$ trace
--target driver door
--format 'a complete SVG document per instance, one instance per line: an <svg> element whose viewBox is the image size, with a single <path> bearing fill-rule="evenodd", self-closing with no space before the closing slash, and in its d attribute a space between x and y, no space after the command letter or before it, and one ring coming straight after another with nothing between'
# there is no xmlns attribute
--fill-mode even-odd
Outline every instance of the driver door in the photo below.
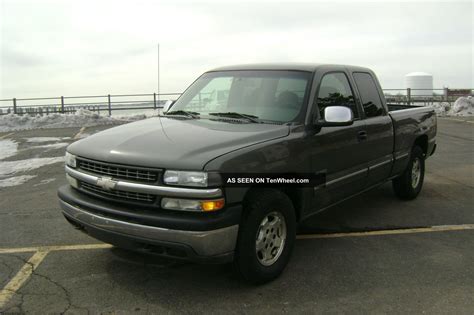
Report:
<svg viewBox="0 0 474 315"><path fill-rule="evenodd" d="M320 118L324 119L324 108L330 106L346 106L352 110L354 117L354 122L351 126L335 127L324 127L310 138L312 172L326 175L326 184L315 187L314 206L318 209L323 208L355 193L362 190L367 177L368 170L367 163L362 144L366 141L365 132L365 124L361 117L347 73L343 70L335 72L328 72L321 75L320 84L317 90L315 100L315 107Z"/></svg>

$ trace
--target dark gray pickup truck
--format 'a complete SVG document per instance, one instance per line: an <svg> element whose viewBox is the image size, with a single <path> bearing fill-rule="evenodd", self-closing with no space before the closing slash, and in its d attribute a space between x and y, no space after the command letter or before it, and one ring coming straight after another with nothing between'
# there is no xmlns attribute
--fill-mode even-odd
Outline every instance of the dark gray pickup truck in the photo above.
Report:
<svg viewBox="0 0 474 315"><path fill-rule="evenodd" d="M375 74L367 68L339 65L299 64L259 64L219 68L205 73L194 82L175 103L167 107L160 116L112 128L71 144L67 149L65 168L69 185L61 187L58 193L63 214L71 224L99 240L125 248L174 258L205 262L233 262L239 273L250 282L261 283L274 279L281 273L288 262L294 245L297 225L310 216L350 197L391 180L396 195L403 199L414 199L419 193L423 185L425 160L435 152L436 117L432 109L387 105Z"/></svg>

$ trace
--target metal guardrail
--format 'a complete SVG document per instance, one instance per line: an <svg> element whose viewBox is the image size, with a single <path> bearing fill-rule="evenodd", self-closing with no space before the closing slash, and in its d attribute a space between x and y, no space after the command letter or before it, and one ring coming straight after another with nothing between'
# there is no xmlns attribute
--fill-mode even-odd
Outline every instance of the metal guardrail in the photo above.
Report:
<svg viewBox="0 0 474 315"><path fill-rule="evenodd" d="M71 96L27 98L0 99L0 115L3 115L12 113L17 114L42 115L54 113L73 113L80 109L86 109L100 114L103 113L110 115L115 111L121 112L130 111L136 113L147 110L155 110L162 107L167 100L176 100L182 93L151 93L149 94L97 95L81 96ZM474 95L474 89L409 89L383 89L387 102L402 105L432 105L433 103L446 102L450 103L455 101L460 96Z"/></svg>
<svg viewBox="0 0 474 315"><path fill-rule="evenodd" d="M450 103L456 101L457 98L464 96L474 96L474 90L470 88L468 89L451 89L447 88L439 89L415 89L407 88L405 89L383 89L385 97L388 103L394 103L406 105L431 105L434 103L440 103L445 102Z"/></svg>
<svg viewBox="0 0 474 315"><path fill-rule="evenodd" d="M56 113L73 113L80 109L86 109L100 114L105 113L110 116L115 111L122 111L155 110L162 107L167 100L175 100L181 93L151 93L149 94L95 95L81 96L71 96L27 98L0 99L0 115L4 115L12 113L20 115L24 114L35 115L42 115Z"/></svg>

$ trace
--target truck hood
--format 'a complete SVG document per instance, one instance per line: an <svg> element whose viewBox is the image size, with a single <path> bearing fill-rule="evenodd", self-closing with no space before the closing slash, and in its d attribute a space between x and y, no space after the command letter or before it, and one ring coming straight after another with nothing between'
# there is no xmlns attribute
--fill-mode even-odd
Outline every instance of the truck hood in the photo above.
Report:
<svg viewBox="0 0 474 315"><path fill-rule="evenodd" d="M66 151L75 155L97 160L115 163L149 167L191 170L202 170L206 163L215 158L226 153L254 144L286 136L289 134L289 126L283 125L244 123L235 123L202 119L178 119L156 117L116 127L103 131L71 144Z"/></svg>

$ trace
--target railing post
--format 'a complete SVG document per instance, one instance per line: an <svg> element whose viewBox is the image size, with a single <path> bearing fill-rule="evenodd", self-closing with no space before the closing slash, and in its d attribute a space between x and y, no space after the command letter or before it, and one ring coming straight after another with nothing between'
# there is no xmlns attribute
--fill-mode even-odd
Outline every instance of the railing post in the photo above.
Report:
<svg viewBox="0 0 474 315"><path fill-rule="evenodd" d="M64 105L64 98L65 97L61 96L61 111L64 115L65 110Z"/></svg>
<svg viewBox="0 0 474 315"><path fill-rule="evenodd" d="M108 96L108 108L109 116L111 116L111 110L112 112L111 107L111 97L109 93Z"/></svg>
<svg viewBox="0 0 474 315"><path fill-rule="evenodd" d="M444 99L447 103L448 102L449 90L449 89L450 88L446 87L442 90L444 90Z"/></svg>
<svg viewBox="0 0 474 315"><path fill-rule="evenodd" d="M156 111L157 106L156 93L153 94L154 100L154 108Z"/></svg>
<svg viewBox="0 0 474 315"><path fill-rule="evenodd" d="M411 103L411 88L407 88L407 105L409 106Z"/></svg>
<svg viewBox="0 0 474 315"><path fill-rule="evenodd" d="M16 98L13 98L13 110L14 114L17 114L17 107Z"/></svg>

